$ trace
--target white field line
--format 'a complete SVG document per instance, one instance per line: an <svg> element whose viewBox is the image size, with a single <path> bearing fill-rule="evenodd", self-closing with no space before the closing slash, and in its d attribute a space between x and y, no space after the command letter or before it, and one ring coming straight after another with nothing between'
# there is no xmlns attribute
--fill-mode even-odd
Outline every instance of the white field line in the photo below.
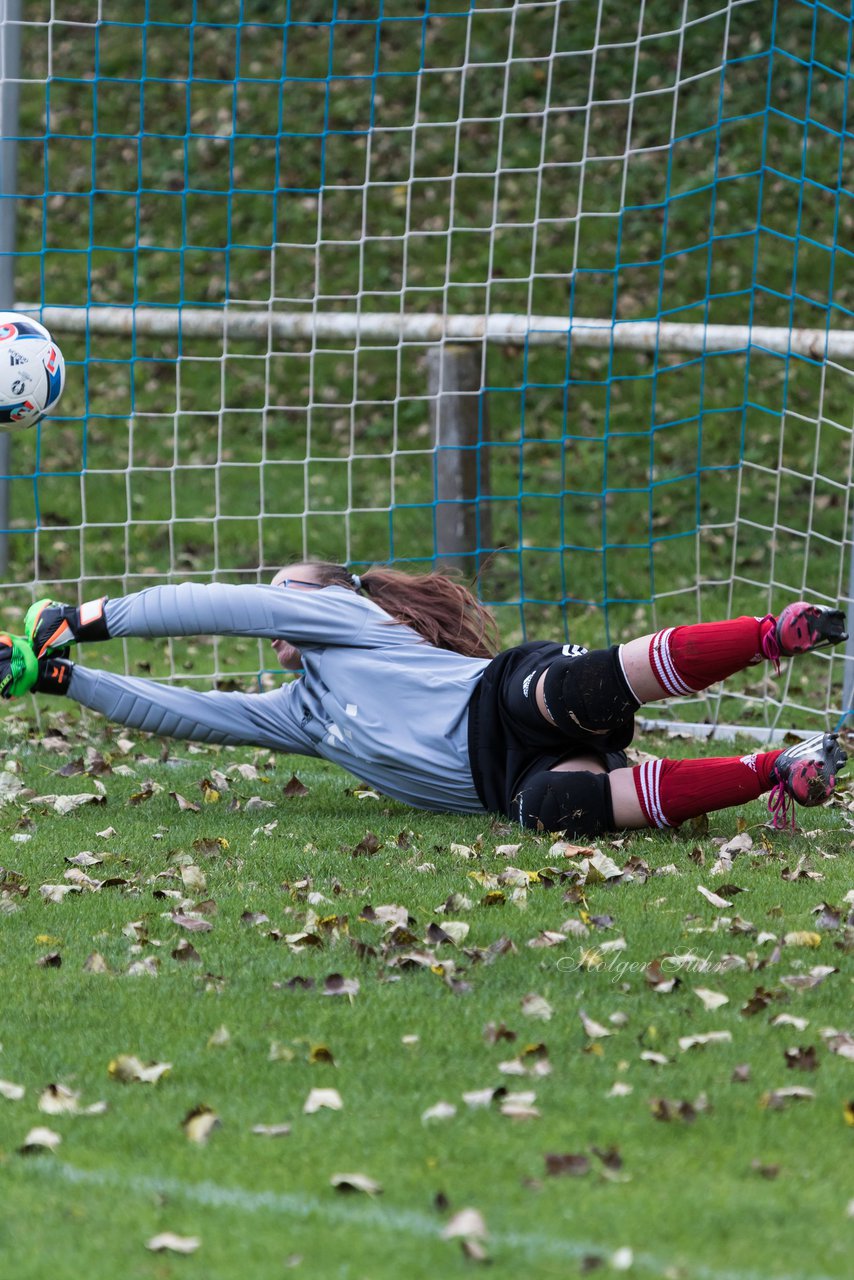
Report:
<svg viewBox="0 0 854 1280"><path fill-rule="evenodd" d="M320 1199L314 1196L272 1191L253 1191L237 1186L224 1186L208 1181L193 1183L172 1178L147 1175L124 1175L112 1169L88 1170L50 1159L34 1159L27 1167L35 1173L76 1185L93 1186L141 1195L163 1194L206 1207L235 1209L248 1214L267 1213L298 1219L319 1218L324 1226L337 1223L417 1238L439 1240L442 1221L417 1210L399 1209L367 1199L346 1202L338 1198ZM589 1254L607 1254L629 1242L617 1239L610 1246L535 1232L492 1231L487 1242L492 1253L502 1249L517 1251L531 1258L548 1256L559 1259L577 1259ZM692 1280L840 1280L819 1272L779 1272L718 1268L694 1262L687 1273ZM635 1263L661 1275L674 1266L669 1260L644 1252L635 1252Z"/></svg>

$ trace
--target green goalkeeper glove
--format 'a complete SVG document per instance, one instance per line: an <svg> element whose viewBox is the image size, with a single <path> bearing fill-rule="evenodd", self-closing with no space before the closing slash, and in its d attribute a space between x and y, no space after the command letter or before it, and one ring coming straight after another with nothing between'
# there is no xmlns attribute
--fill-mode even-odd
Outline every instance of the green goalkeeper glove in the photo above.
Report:
<svg viewBox="0 0 854 1280"><path fill-rule="evenodd" d="M74 664L63 657L49 656L38 661L27 638L0 633L0 698L9 699L31 692L43 692L61 695L67 694Z"/></svg>
<svg viewBox="0 0 854 1280"><path fill-rule="evenodd" d="M66 657L70 643L106 640L109 636L104 615L104 607L107 597L85 603L79 607L66 605L47 599L43 599L33 604L27 612L24 623L25 635L38 660L52 655Z"/></svg>
<svg viewBox="0 0 854 1280"><path fill-rule="evenodd" d="M8 699L22 695L33 690L36 686L39 676L39 664L27 639L0 633L0 697Z"/></svg>

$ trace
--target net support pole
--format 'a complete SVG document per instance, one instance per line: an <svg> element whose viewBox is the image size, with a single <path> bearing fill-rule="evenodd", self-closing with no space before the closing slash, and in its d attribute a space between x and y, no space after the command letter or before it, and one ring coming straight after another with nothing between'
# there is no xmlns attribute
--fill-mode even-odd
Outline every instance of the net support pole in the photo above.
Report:
<svg viewBox="0 0 854 1280"><path fill-rule="evenodd" d="M0 310L13 310L15 305L16 195L16 178L20 60L20 0L0 0ZM0 432L0 575L6 579L9 557L9 483L10 442L7 432Z"/></svg>
<svg viewBox="0 0 854 1280"><path fill-rule="evenodd" d="M489 466L487 402L481 383L481 345L466 343L443 343L428 350L427 361L432 433L435 452L435 551L440 567L458 569L468 578L475 577L481 568L481 549L491 547L491 526Z"/></svg>

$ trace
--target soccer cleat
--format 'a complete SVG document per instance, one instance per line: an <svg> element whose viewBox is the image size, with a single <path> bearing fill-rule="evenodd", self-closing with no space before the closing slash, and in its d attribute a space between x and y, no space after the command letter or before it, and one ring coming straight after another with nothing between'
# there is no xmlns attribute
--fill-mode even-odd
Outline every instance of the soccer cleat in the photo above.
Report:
<svg viewBox="0 0 854 1280"><path fill-rule="evenodd" d="M770 776L773 785L768 800L768 807L775 827L795 826L793 801L806 807L818 806L829 798L835 788L838 771L847 764L848 755L839 747L837 733L823 733L807 739L782 752L773 765Z"/></svg>
<svg viewBox="0 0 854 1280"><path fill-rule="evenodd" d="M0 696L6 700L34 690L38 676L38 665L30 645L24 637L16 637L0 632Z"/></svg>
<svg viewBox="0 0 854 1280"><path fill-rule="evenodd" d="M34 603L27 612L24 624L25 634L39 660L49 655L66 657L71 643L108 639L109 635L104 618L105 597L97 600L88 602L79 607L64 605L46 598Z"/></svg>
<svg viewBox="0 0 854 1280"><path fill-rule="evenodd" d="M67 695L74 664L63 656L50 655L38 661L37 668L37 678L33 691L41 693L47 693L55 695Z"/></svg>
<svg viewBox="0 0 854 1280"><path fill-rule="evenodd" d="M848 639L845 614L839 610L798 601L786 606L777 618L770 614L766 620L774 625L767 628L762 640L762 650L765 657L773 662L779 672L779 660L781 656L792 656L835 644Z"/></svg>

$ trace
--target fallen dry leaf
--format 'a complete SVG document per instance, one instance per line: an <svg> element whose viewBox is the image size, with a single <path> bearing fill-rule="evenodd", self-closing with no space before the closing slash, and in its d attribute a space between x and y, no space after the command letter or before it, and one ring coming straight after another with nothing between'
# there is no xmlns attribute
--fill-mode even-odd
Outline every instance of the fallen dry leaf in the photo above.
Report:
<svg viewBox="0 0 854 1280"><path fill-rule="evenodd" d="M18 1150L20 1154L36 1154L46 1150L55 1151L62 1141L61 1135L41 1125L30 1129Z"/></svg>
<svg viewBox="0 0 854 1280"><path fill-rule="evenodd" d="M442 1230L441 1235L443 1239L461 1238L466 1239L486 1239L488 1234L484 1218L477 1209L468 1207L460 1210L452 1217Z"/></svg>
<svg viewBox="0 0 854 1280"><path fill-rule="evenodd" d="M488 1087L484 1089L465 1092L462 1095L462 1099L467 1106L473 1109L484 1107L489 1107L493 1101L505 1095L506 1091L503 1086L498 1088Z"/></svg>
<svg viewBox="0 0 854 1280"><path fill-rule="evenodd" d="M213 929L213 925L210 920L201 919L194 915L187 914L180 912L171 912L169 917L173 923L189 932L208 932Z"/></svg>
<svg viewBox="0 0 854 1280"><path fill-rule="evenodd" d="M790 1048L784 1051L784 1057L787 1068L795 1070L816 1071L820 1065L815 1046L810 1045Z"/></svg>
<svg viewBox="0 0 854 1280"><path fill-rule="evenodd" d="M279 1137L288 1136L291 1132L291 1125L287 1123L281 1123L270 1125L260 1124L253 1126L251 1132L256 1135L274 1138Z"/></svg>
<svg viewBox="0 0 854 1280"><path fill-rule="evenodd" d="M310 1091L303 1107L303 1114L312 1114L322 1109L343 1110L343 1104L340 1093L336 1089L330 1088L315 1088Z"/></svg>
<svg viewBox="0 0 854 1280"><path fill-rule="evenodd" d="M808 1027L809 1023L808 1019L785 1013L781 1013L770 1020L770 1026L779 1026L784 1025L793 1027L795 1030L802 1031Z"/></svg>
<svg viewBox="0 0 854 1280"><path fill-rule="evenodd" d="M58 795L50 794L33 797L28 802L30 806L49 808L60 814L66 814L84 805L91 804L106 804L106 791L102 784L96 781L96 786L101 787L98 793L83 793L71 795Z"/></svg>
<svg viewBox="0 0 854 1280"><path fill-rule="evenodd" d="M66 856L65 861L71 865L81 867L89 867L102 864L104 859L88 851L83 851L73 856Z"/></svg>
<svg viewBox="0 0 854 1280"><path fill-rule="evenodd" d="M813 988L819 985L829 976L839 971L833 966L822 965L824 966L814 966L805 974L788 975L780 978L780 982L791 989L800 990Z"/></svg>
<svg viewBox="0 0 854 1280"><path fill-rule="evenodd" d="M544 1159L547 1176L570 1176L574 1177L583 1176L590 1172L591 1164L590 1158L582 1153L544 1153Z"/></svg>
<svg viewBox="0 0 854 1280"><path fill-rule="evenodd" d="M363 1173L334 1173L330 1179L330 1184L337 1190L341 1192L359 1192L373 1196L382 1193L383 1187L373 1179Z"/></svg>
<svg viewBox="0 0 854 1280"><path fill-rule="evenodd" d="M197 813L201 811L201 807L198 803L188 800L181 794L176 791L170 791L169 796L175 800L180 810L193 812Z"/></svg>
<svg viewBox="0 0 854 1280"><path fill-rule="evenodd" d="M780 1110L792 1101L804 1101L813 1100L816 1096L814 1090L799 1086L795 1086L787 1088L765 1092L760 1099L760 1105L769 1109Z"/></svg>
<svg viewBox="0 0 854 1280"><path fill-rule="evenodd" d="M423 1124L431 1120L441 1120L453 1118L456 1114L457 1110L456 1106L444 1100L441 1100L428 1108L423 1112L421 1118Z"/></svg>
<svg viewBox="0 0 854 1280"><path fill-rule="evenodd" d="M840 1032L828 1027L821 1033L828 1050L850 1061L854 1061L854 1036L847 1032Z"/></svg>
<svg viewBox="0 0 854 1280"><path fill-rule="evenodd" d="M546 999L536 993L529 993L521 999L521 1011L523 1015L542 1020L550 1020L553 1013L552 1007Z"/></svg>
<svg viewBox="0 0 854 1280"><path fill-rule="evenodd" d="M587 1016L584 1010L579 1010L579 1017L586 1035L591 1038L596 1039L613 1035L615 1033Z"/></svg>
<svg viewBox="0 0 854 1280"><path fill-rule="evenodd" d="M146 1248L151 1251L156 1252L168 1251L180 1254L189 1254L195 1252L201 1246L201 1240L197 1237L182 1237L170 1232L164 1232L150 1238L146 1243Z"/></svg>
<svg viewBox="0 0 854 1280"><path fill-rule="evenodd" d="M190 864L180 866L180 873L183 886L186 893L201 897L206 891L206 876L198 865Z"/></svg>
<svg viewBox="0 0 854 1280"><path fill-rule="evenodd" d="M800 930L791 932L785 934L783 940L784 945L790 947L801 947L816 948L821 945L821 936L818 932Z"/></svg>
<svg viewBox="0 0 854 1280"><path fill-rule="evenodd" d="M704 1047L710 1044L721 1043L728 1043L732 1041L732 1034L728 1029L701 1034L692 1035L679 1038L678 1042L680 1050L684 1052L696 1047Z"/></svg>
<svg viewBox="0 0 854 1280"><path fill-rule="evenodd" d="M767 1164L757 1159L753 1159L750 1166L751 1171L768 1180L774 1180L779 1174L780 1170L780 1166L776 1164Z"/></svg>
<svg viewBox="0 0 854 1280"><path fill-rule="evenodd" d="M57 903L62 903L69 894L81 892L80 886L74 885L42 884L39 891L41 896L46 902Z"/></svg>
<svg viewBox="0 0 854 1280"><path fill-rule="evenodd" d="M282 789L282 795L286 798L302 797L309 794L309 789L303 784L295 773L294 773Z"/></svg>
<svg viewBox="0 0 854 1280"><path fill-rule="evenodd" d="M733 906L732 902L707 889L703 885L698 885L697 890L710 904L718 908L727 908Z"/></svg>
<svg viewBox="0 0 854 1280"><path fill-rule="evenodd" d="M535 1105L536 1095L534 1091L523 1091L512 1093L507 1093L501 1101L500 1108L501 1114L513 1119L521 1120L539 1118L541 1113Z"/></svg>
<svg viewBox="0 0 854 1280"><path fill-rule="evenodd" d="M221 1119L213 1109L205 1105L200 1105L190 1111L182 1120L181 1125L188 1140L198 1145L205 1145L214 1129L221 1126Z"/></svg>
<svg viewBox="0 0 854 1280"><path fill-rule="evenodd" d="M618 877L622 875L622 869L609 857L597 849L592 856L583 859L580 866L583 876L582 883L590 884L599 883L609 879Z"/></svg>
<svg viewBox="0 0 854 1280"><path fill-rule="evenodd" d="M120 1055L111 1061L108 1067L108 1073L114 1079L123 1083L138 1082L156 1084L161 1078L172 1069L172 1064L167 1062L151 1062L146 1064L134 1055Z"/></svg>
<svg viewBox="0 0 854 1280"><path fill-rule="evenodd" d="M80 1093L72 1090L61 1084L48 1084L40 1095L38 1101L38 1109L45 1114L60 1114L69 1113L74 1114L78 1111L79 1105Z"/></svg>
<svg viewBox="0 0 854 1280"><path fill-rule="evenodd" d="M729 998L722 993L703 987L693 989L694 993L702 1002L706 1010L713 1011L729 1002Z"/></svg>
<svg viewBox="0 0 854 1280"><path fill-rule="evenodd" d="M681 1120L686 1123L693 1123L699 1113L710 1110L710 1106L704 1094L700 1094L693 1103L687 1100L671 1100L663 1098L650 1099L650 1107L654 1118L666 1122Z"/></svg>
<svg viewBox="0 0 854 1280"><path fill-rule="evenodd" d="M172 958L181 963L201 963L201 956L187 939L181 939L175 948L170 953Z"/></svg>
<svg viewBox="0 0 854 1280"><path fill-rule="evenodd" d="M324 981L323 994L331 996L344 995L351 998L359 993L360 987L359 979L347 978L337 972L327 976Z"/></svg>
<svg viewBox="0 0 854 1280"><path fill-rule="evenodd" d="M549 857L562 857L571 858L575 857L588 858L594 855L596 851L592 846L581 846L563 841L557 841L551 845L548 851Z"/></svg>

